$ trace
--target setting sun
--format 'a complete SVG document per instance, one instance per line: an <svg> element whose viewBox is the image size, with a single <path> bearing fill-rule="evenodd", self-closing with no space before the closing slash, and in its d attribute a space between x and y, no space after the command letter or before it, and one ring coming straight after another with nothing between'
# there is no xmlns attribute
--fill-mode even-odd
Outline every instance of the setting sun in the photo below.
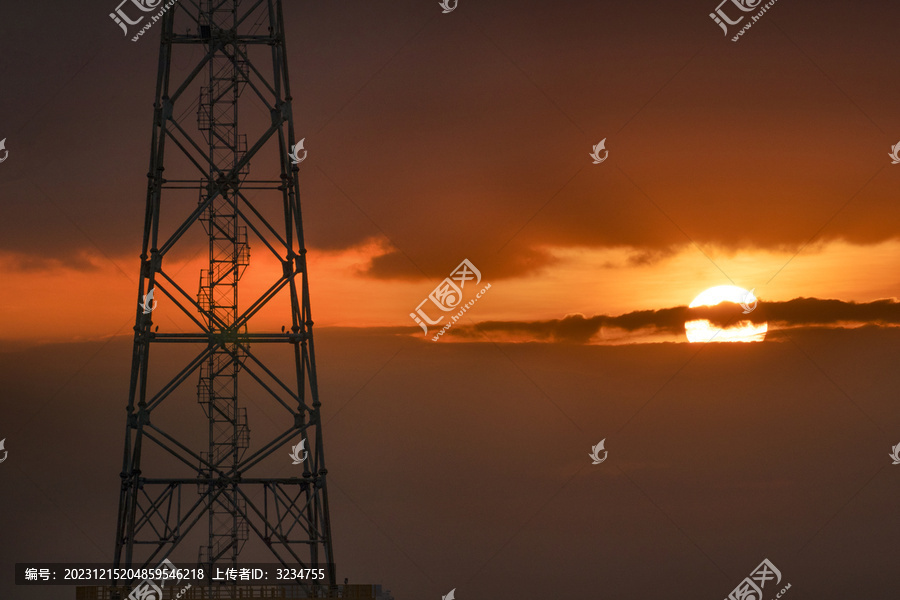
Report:
<svg viewBox="0 0 900 600"><path fill-rule="evenodd" d="M721 328L715 326L708 319L698 319L685 322L685 332L689 342L760 342L764 340L768 327L766 322L756 325L750 320L742 319L727 327ZM702 292L690 303L689 308L693 308L705 306L716 306L724 302L736 304L736 310L740 310L746 306L743 312L748 312L755 309L757 299L752 292L734 285L724 285L710 288Z"/></svg>

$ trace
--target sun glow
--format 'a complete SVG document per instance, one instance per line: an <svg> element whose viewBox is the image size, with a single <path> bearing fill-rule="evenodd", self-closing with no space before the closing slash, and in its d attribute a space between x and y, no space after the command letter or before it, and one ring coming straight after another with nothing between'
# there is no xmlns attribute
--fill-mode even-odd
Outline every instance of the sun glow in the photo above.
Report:
<svg viewBox="0 0 900 600"><path fill-rule="evenodd" d="M768 328L766 322L756 324L744 318L725 328L719 328L706 319L698 319L685 322L685 332L689 342L760 342L764 340ZM730 285L724 285L710 288L702 292L690 303L689 308L704 306L716 306L724 302L733 303L739 311L741 302L751 306L757 299L753 294L742 288Z"/></svg>

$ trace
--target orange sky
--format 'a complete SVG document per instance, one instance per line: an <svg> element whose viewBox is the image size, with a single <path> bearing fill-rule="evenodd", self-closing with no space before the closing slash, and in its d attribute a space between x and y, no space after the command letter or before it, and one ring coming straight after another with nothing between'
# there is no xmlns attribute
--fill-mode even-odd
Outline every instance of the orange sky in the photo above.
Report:
<svg viewBox="0 0 900 600"><path fill-rule="evenodd" d="M887 275L900 271L900 241L868 246L837 243L808 247L795 257L789 252L722 252L706 248L707 257L693 246L652 265L636 267L625 264L633 252L623 249L556 248L549 250L558 261L554 266L532 275L500 279L483 270L483 281L493 283L490 291L467 316L474 321L555 319L572 313L617 315L637 310L651 310L689 304L695 295L707 287L732 283L747 289L754 288L762 301L782 301L800 297L837 298L861 303L900 295L897 280ZM93 339L117 333L128 334L134 317L132 307L137 285L104 257L90 256L97 268L88 272L60 267L45 271L0 271L4 286L1 324L4 339L35 340ZM314 316L317 326L415 326L408 314L443 277L419 281L373 279L360 274L372 257L384 251L376 243L347 251L309 252ZM275 264L266 265L261 253L246 271L242 282L243 298L248 299L277 273ZM164 298L157 296L161 303L154 320L163 330L189 327ZM279 330L286 312L284 304L276 303L262 312L257 323L260 330ZM200 260L175 266L187 290L204 264ZM116 262L125 272L136 271L137 262L120 257ZM449 261L446 275L464 256Z"/></svg>

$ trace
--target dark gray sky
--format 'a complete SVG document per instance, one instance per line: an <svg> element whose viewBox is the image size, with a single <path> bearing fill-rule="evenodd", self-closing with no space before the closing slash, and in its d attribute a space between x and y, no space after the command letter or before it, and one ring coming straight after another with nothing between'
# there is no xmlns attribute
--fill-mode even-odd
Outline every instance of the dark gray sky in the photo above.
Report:
<svg viewBox="0 0 900 600"><path fill-rule="evenodd" d="M896 589L895 548L900 529L895 502L900 486L888 455L900 423L896 407L897 334L874 330L792 332L790 339L760 344L655 344L609 347L551 344L440 344L340 330L323 330L318 346L338 576L354 582L382 582L399 598L439 598L455 586L458 598L531 598L596 594L634 600L665 594L672 598L723 597L766 557L782 571L794 597L891 599ZM130 342L123 337L107 343L74 344L3 354L0 373L6 389L0 404L9 457L1 466L0 563L7 572L16 560L108 561L113 538ZM245 398L255 435L265 435L276 411L258 397ZM14 589L6 575L0 581L0 596L17 600L71 598L61 587L44 594ZM158 423L167 428L199 411L193 399L158 414ZM604 437L610 458L595 467L586 454Z"/></svg>
<svg viewBox="0 0 900 600"><path fill-rule="evenodd" d="M820 235L865 244L896 238L900 214L894 194L900 171L881 168L900 128L895 106L900 42L893 30L900 8L888 3L779 1L737 44L726 38L708 16L716 2L511 1L465 2L445 16L435 2L288 2L286 6L295 119L310 153L302 173L309 244L320 249L347 249L372 238L389 239L394 250L372 260L371 276L420 278L445 271L445 247L460 246L497 276L532 273L549 262L546 246L603 248L625 246L644 252L670 252L696 243L731 248L799 248L838 210L841 214ZM0 250L15 255L7 267L35 268L58 262L86 266L86 256L131 257L138 253L157 55L158 31L132 44L108 18L111 3L99 0L86 3L7 3L1 8L0 129L14 158L0 170ZM590 169L586 152L603 137L612 155L604 170ZM197 59L189 54L175 56L176 71Z"/></svg>

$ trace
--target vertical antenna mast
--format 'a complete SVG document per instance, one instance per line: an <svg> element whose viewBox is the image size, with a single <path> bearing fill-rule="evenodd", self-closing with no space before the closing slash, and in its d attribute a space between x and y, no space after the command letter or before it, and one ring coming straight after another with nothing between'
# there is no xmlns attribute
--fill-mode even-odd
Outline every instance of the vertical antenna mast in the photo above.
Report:
<svg viewBox="0 0 900 600"><path fill-rule="evenodd" d="M199 563L209 568L235 566L245 545L254 546L276 564L326 566L324 584L335 587L324 456L298 181L298 166L288 158L295 142L281 0L204 0L175 3L156 24L161 36L139 288L116 537L115 566L154 567L183 545L193 544ZM259 330L258 315L267 306L282 306L291 324L280 332ZM178 276L181 269L190 270L200 244L209 247L196 294ZM250 271L250 241L270 266L254 273L255 287L240 291L242 275ZM250 436L248 407L265 407L267 436ZM302 443L307 456L300 465L290 465L287 449ZM176 362L173 376L159 375ZM184 424L206 422L205 431ZM158 309L146 300L152 290Z"/></svg>

